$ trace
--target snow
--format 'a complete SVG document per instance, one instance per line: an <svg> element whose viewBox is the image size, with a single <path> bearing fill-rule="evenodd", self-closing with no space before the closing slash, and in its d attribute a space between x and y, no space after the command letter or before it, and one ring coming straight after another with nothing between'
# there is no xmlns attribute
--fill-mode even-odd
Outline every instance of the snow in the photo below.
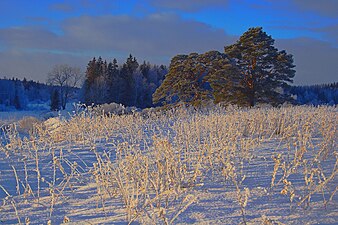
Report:
<svg viewBox="0 0 338 225"><path fill-rule="evenodd" d="M105 156L114 164L118 159L118 153L123 146L130 148L135 154L150 155L161 145L164 151L168 143L176 154L182 149L192 157L208 148L216 155L227 147L232 146L242 153L232 152L234 160L223 169L236 169L236 176L243 197L246 189L250 192L245 210L245 219L248 224L262 224L264 220L276 223L291 224L336 224L338 220L338 195L333 195L332 200L324 204L332 192L337 189L338 179L334 176L322 190L312 194L310 205L302 207L297 205L306 194L308 189L316 186L304 186L304 170L307 165L314 169L321 167L326 179L337 172L336 163L337 152L334 145L337 140L336 126L337 122L337 109L333 107L316 108L312 107L293 107L282 109L251 109L245 110L235 109L227 110L217 109L204 112L196 112L190 109L174 110L145 119L137 114L107 117L90 115L85 113L66 118L61 116L44 121L40 128L40 133L19 141L15 137L15 132L3 134L0 152L0 224L17 224L20 217L21 223L46 224L50 220L52 224L60 224L64 222L71 224L127 224L127 210L120 196L98 195L98 186L95 180L94 164L98 162L98 154L106 163ZM200 173L191 187L184 179L185 190L174 200L170 200L171 208L163 209L168 218L173 218L183 203L196 199L172 222L176 224L243 224L243 218L238 200L237 190L231 179L227 179L216 156L212 166L208 164L207 154ZM302 163L287 178L292 184L289 189L295 188L296 198L291 203L289 195L282 195L281 191L285 185L277 181L283 177L282 167L278 168L274 187L270 186L276 158L280 153L282 164L297 159L292 158L302 146L306 147ZM329 157L318 162L313 158L325 144ZM32 114L27 112L11 117L1 114L2 118L18 119ZM143 223L150 224L143 213L133 224ZM276 134L276 124L281 125L281 134ZM290 139L296 145L288 149ZM155 223L164 223L158 216ZM323 127L332 132L320 132ZM193 169L195 160L189 164ZM306 143L301 142L296 138L302 138ZM296 126L294 133L288 134ZM55 193L53 201L51 190ZM58 165L54 171L52 165ZM226 176L232 176L229 171ZM39 173L37 171L37 157ZM322 183L315 181L315 185Z"/></svg>
<svg viewBox="0 0 338 225"><path fill-rule="evenodd" d="M0 115L1 121L17 121L25 117L32 116L39 118L41 117L49 111L44 110L42 111L30 110L32 111L20 111L16 110L14 111L0 111Z"/></svg>

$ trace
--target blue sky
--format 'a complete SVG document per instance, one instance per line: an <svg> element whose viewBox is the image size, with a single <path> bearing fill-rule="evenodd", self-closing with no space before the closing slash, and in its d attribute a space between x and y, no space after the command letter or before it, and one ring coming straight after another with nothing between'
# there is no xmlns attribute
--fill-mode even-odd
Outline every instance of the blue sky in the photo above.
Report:
<svg viewBox="0 0 338 225"><path fill-rule="evenodd" d="M94 56L101 56L107 59L117 58L120 63L124 62L129 53L135 55L139 61L147 60L153 63L169 65L171 58L177 54L215 50L223 51L224 46L234 43L242 33L250 27L262 26L266 32L276 40L275 46L294 55L297 73L295 79L295 84L312 84L338 81L338 1L334 0L187 0L81 0L66 1L45 0L0 0L0 76L15 77L32 79L44 82L48 73L55 64L65 63L80 67L84 70L87 63Z"/></svg>

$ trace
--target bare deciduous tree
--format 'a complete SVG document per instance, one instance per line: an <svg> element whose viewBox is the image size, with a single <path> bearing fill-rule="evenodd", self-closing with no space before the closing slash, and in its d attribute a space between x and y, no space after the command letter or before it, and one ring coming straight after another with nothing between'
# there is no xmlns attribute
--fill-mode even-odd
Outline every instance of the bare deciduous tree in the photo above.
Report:
<svg viewBox="0 0 338 225"><path fill-rule="evenodd" d="M77 87L77 86L82 78L81 70L77 67L73 67L66 64L58 64L60 65L55 65L48 75L47 83L54 85L59 86L59 88L60 100L62 109L65 109L67 102L69 98L73 93L74 88Z"/></svg>

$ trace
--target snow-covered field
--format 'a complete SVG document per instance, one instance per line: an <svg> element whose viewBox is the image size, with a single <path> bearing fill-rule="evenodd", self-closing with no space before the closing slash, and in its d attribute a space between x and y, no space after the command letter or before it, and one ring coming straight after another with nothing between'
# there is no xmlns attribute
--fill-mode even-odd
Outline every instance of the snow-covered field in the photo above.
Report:
<svg viewBox="0 0 338 225"><path fill-rule="evenodd" d="M98 116L85 111L66 119L54 118L36 123L33 129L25 128L26 134L21 136L20 124L3 127L0 150L0 224L58 224L62 223L79 224L192 224L337 224L338 218L337 176L338 168L338 153L336 149L337 133L337 107L293 107L262 109L216 108L200 111L184 108L127 115Z"/></svg>

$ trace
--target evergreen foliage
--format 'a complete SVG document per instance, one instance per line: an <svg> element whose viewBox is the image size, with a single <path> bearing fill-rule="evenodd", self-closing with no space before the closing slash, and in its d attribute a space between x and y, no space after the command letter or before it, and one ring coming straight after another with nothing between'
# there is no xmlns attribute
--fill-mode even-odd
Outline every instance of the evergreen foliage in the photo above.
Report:
<svg viewBox="0 0 338 225"><path fill-rule="evenodd" d="M85 81L83 87L83 100L87 105L96 104L111 103L113 102L122 104L126 106L135 106L139 108L144 108L154 106L152 102L152 95L156 89L162 82L167 71L167 69L164 65L159 66L144 62L140 65L135 57L130 54L125 63L119 66L117 60L115 59L108 63L100 57L96 60L95 56L88 64Z"/></svg>
<svg viewBox="0 0 338 225"><path fill-rule="evenodd" d="M137 92L136 87L136 80L138 75L140 74L136 74L137 68L138 70L139 65L135 57L134 57L130 54L128 58L127 59L126 63L123 64L120 75L121 75L120 86L119 98L122 104L126 106L134 106L136 105L136 101L137 95L136 97Z"/></svg>
<svg viewBox="0 0 338 225"><path fill-rule="evenodd" d="M279 51L273 46L274 40L263 31L259 26L258 28L251 28L240 37L239 41L231 46L225 47L225 54L215 51L210 51L203 54L192 53L188 55L176 55L171 61L169 72L161 86L157 89L153 96L154 103L173 104L180 102L188 103L197 106L211 100L215 103L233 104L253 106L257 103L268 103L273 105L277 105L286 101L292 101L290 94L287 93L283 90L288 87L288 83L291 83L295 73L292 56L283 51Z"/></svg>
<svg viewBox="0 0 338 225"><path fill-rule="evenodd" d="M188 55L179 55L174 57L171 61L168 74L167 74L165 79L161 86L157 89L153 96L154 103L173 104L180 102L188 103L197 106L199 106L210 100L214 99L215 102L219 102L221 97L223 99L229 90L227 87L232 87L233 83L230 82L230 78L235 71L230 59L225 54L215 51L211 51L203 54L192 53Z"/></svg>
<svg viewBox="0 0 338 225"><path fill-rule="evenodd" d="M287 90L287 92L294 96L295 100L295 103L301 105L305 104L310 105L315 105L315 106L324 104L331 105L337 105L338 103L338 82L334 82L336 83L318 85L296 86L290 86Z"/></svg>
<svg viewBox="0 0 338 225"><path fill-rule="evenodd" d="M251 28L243 34L235 44L225 47L225 53L231 58L235 60L237 68L239 69L241 82L244 87L244 93L247 99L247 105L253 106L257 103L269 103L275 105L279 104L285 101L290 100L290 96L283 92L283 89L288 88L288 83L292 83L295 73L292 55L286 53L284 50L280 51L274 47L274 39L265 33L261 27L257 27L255 28Z"/></svg>
<svg viewBox="0 0 338 225"><path fill-rule="evenodd" d="M107 69L106 82L107 82L108 102L119 102L119 96L120 88L119 84L120 76L119 72L120 73L116 59L113 59L113 61L109 63Z"/></svg>

